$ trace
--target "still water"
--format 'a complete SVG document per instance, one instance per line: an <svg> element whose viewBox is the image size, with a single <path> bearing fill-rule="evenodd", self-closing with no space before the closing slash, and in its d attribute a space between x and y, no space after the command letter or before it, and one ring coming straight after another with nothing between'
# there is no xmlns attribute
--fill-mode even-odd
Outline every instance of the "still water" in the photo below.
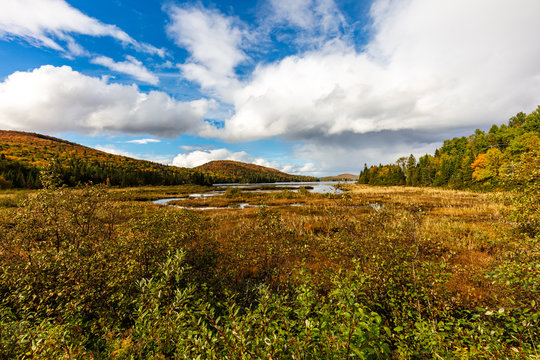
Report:
<svg viewBox="0 0 540 360"><path fill-rule="evenodd" d="M274 187L279 190L281 188L291 189L291 191L296 191L302 187L308 188L308 192L324 194L327 193L333 193L338 194L343 192L343 191L334 187L334 185L346 183L345 182L329 181L325 182L288 182L266 183L242 184L214 184L215 187L231 187L248 190L251 189L255 189L263 187ZM262 191L269 191L263 189Z"/></svg>
<svg viewBox="0 0 540 360"><path fill-rule="evenodd" d="M239 184L214 184L214 186L220 190L211 191L203 193L194 193L189 195L190 198L205 198L207 197L223 195L227 188L237 188L241 190L264 192L278 191L281 189L287 189L291 191L297 191L304 186L310 193L328 194L326 193L337 194L343 193L342 189L336 189L334 185L346 183L347 182L328 181L323 182L289 182L267 183ZM185 199L187 198L167 198L153 201L153 203L164 205L171 201ZM240 208L248 207L250 204L241 204ZM275 190L269 189L269 187L275 188Z"/></svg>

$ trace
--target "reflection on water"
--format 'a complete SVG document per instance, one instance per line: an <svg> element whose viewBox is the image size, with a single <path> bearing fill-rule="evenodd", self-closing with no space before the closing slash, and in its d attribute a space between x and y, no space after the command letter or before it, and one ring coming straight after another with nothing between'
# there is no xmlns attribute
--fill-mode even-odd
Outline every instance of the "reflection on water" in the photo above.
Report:
<svg viewBox="0 0 540 360"><path fill-rule="evenodd" d="M211 191L203 193L194 193L182 198L168 198L151 201L155 204L165 205L171 201L180 200L184 200L190 198L197 198L202 199L214 196L222 195L226 192L222 188L235 188L241 190L248 190L260 192L270 192L285 189L296 192L301 188L304 188L311 193L328 194L342 194L344 191L334 186L345 182L339 182L330 181L326 182L292 182L270 183L238 184L214 184L214 186L220 188L220 190ZM233 205L228 208L242 209L249 207L258 207L258 205L251 205L247 203ZM179 208L199 210L224 209L223 208L207 207L186 207L178 206ZM300 204L292 204L288 206L303 206ZM355 182L347 182L351 184Z"/></svg>
<svg viewBox="0 0 540 360"><path fill-rule="evenodd" d="M152 203L156 204L160 204L163 205L168 203L169 202L177 200L183 200L186 198L167 198L163 199L160 199L152 201Z"/></svg>
<svg viewBox="0 0 540 360"><path fill-rule="evenodd" d="M274 188L279 191L282 188L290 189L292 191L297 191L301 188L307 188L308 191L314 193L324 194L328 193L337 194L343 193L344 191L335 187L335 185L347 183L355 183L354 181L348 182L326 181L328 182L289 182L267 183L239 184L214 184L215 187L232 188L236 188L246 190L262 188L260 191L264 192L271 191L270 188Z"/></svg>

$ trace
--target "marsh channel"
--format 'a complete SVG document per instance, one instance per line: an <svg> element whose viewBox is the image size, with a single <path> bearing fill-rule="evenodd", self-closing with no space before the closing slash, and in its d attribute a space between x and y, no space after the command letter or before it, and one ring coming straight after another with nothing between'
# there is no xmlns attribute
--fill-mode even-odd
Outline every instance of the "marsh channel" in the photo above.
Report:
<svg viewBox="0 0 540 360"><path fill-rule="evenodd" d="M225 206L209 206L206 204L199 204L203 206L194 205L192 200L206 200L219 197L224 198L231 194L241 195L258 194L265 194L289 191L293 193L297 193L301 191L307 191L311 193L322 194L340 194L344 192L339 186L340 184L355 183L353 182L323 181L319 182L289 182L267 183L257 183L241 184L237 183L231 184L213 184L214 189L206 192L192 193L183 197L165 198L152 201L154 204L174 206L180 208L195 210L236 209L243 209L251 207L259 207L259 204L247 202L234 202ZM301 206L304 204L298 203L289 203L288 206Z"/></svg>

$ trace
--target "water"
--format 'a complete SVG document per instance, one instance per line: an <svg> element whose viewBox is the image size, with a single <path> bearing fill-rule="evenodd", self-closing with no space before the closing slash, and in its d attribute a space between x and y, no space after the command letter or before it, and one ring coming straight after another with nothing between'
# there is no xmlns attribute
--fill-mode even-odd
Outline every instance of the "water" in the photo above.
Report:
<svg viewBox="0 0 540 360"><path fill-rule="evenodd" d="M296 192L303 187L312 193L327 194L342 194L344 191L333 186L345 182L329 181L325 182L290 182L268 183L238 184L214 184L215 187L224 188L236 188L242 190L248 190L262 192L267 192L278 191L281 189L288 189ZM193 193L188 196L192 198L205 198L215 196L223 195L225 191L223 190L216 190L204 193ZM168 198L151 201L155 204L165 205L169 202L177 200L183 200L189 197L184 197L182 198ZM233 208L242 209L255 206L246 203ZM270 189L264 189L264 187L271 187L275 188L274 190ZM210 210L213 208L205 207L200 210L206 209ZM200 209L198 208L188 208L191 209ZM180 207L184 209L189 207Z"/></svg>
<svg viewBox="0 0 540 360"><path fill-rule="evenodd" d="M166 204L169 202L177 200L183 200L186 198L166 198L164 199L160 199L152 201L152 203L157 204L165 205Z"/></svg>
<svg viewBox="0 0 540 360"><path fill-rule="evenodd" d="M346 183L354 183L354 181L350 182L324 181L326 182L289 182L267 183L239 184L214 184L214 186L228 188L228 187L242 189L254 189L266 186L274 187L278 190L281 188L293 188L292 191L298 191L299 188L304 187L309 187L308 190L309 192L322 194L330 193L335 194L340 194L344 192L343 190L334 188L334 185ZM261 191L266 192L271 190L262 189Z"/></svg>

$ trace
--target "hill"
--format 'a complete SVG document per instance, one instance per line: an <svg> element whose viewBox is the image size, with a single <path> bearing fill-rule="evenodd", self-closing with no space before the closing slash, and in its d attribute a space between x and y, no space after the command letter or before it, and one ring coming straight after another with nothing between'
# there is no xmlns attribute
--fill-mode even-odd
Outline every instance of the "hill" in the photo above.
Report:
<svg viewBox="0 0 540 360"><path fill-rule="evenodd" d="M107 183L114 186L177 185L189 183L204 185L209 185L214 183L249 182L304 181L316 181L316 178L286 174L277 170L256 165L230 161L215 161L194 169L182 168L111 154L54 137L28 132L0 130L0 188L41 188L39 177L40 170L49 164L61 177L62 182L72 187L80 183Z"/></svg>
<svg viewBox="0 0 540 360"><path fill-rule="evenodd" d="M73 186L79 183L106 183L119 186L161 185L175 185L187 183L205 183L204 175L189 169L179 168L142 160L111 154L57 138L40 134L15 131L6 131L0 130L0 187L16 187L37 188L41 186L39 178L40 169L50 163L65 184Z"/></svg>
<svg viewBox="0 0 540 360"><path fill-rule="evenodd" d="M356 175L347 173L345 174L341 174L333 176L328 176L320 178L321 181L353 181L358 180L358 175Z"/></svg>
<svg viewBox="0 0 540 360"><path fill-rule="evenodd" d="M472 135L445 140L440 148L432 155L427 154L417 159L412 155L402 157L394 164L366 167L360 172L359 183L374 185L391 185L432 186L456 188L483 189L487 190L502 187L513 187L520 185L511 179L517 173L521 171L531 174L531 181L538 183L538 172L540 168L540 105L536 110L529 114L521 112L510 118L507 124L492 125L488 132L477 129Z"/></svg>
<svg viewBox="0 0 540 360"><path fill-rule="evenodd" d="M220 160L218 161L212 161L197 167L195 169L201 172L210 174L216 183L253 183L276 182L319 181L314 177L288 174L275 169L257 165L228 160Z"/></svg>

